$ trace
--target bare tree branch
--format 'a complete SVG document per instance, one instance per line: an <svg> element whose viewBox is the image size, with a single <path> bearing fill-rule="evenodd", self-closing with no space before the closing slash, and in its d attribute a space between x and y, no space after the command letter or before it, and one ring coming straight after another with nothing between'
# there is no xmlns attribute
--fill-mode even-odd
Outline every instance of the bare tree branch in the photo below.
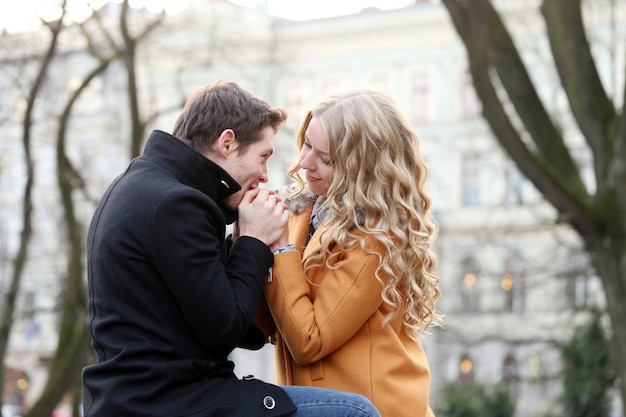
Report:
<svg viewBox="0 0 626 417"><path fill-rule="evenodd" d="M3 364L7 349L12 326L16 300L21 280L28 257L28 251L32 230L32 221L31 217L33 208L32 192L35 180L34 161L31 152L31 129L33 122L33 114L35 105L44 83L48 69L55 54L60 33L63 27L62 22L65 12L65 3L63 1L62 14L59 20L45 25L51 30L51 36L47 51L42 59L38 72L28 95L26 109L23 119L23 129L22 140L26 170L26 179L24 190L22 213L23 228L20 237L19 247L13 264L12 275L9 289L7 293L0 325L0 363ZM4 387L4 366L0 366L0 387ZM2 404L2 396L0 396L0 407Z"/></svg>
<svg viewBox="0 0 626 417"><path fill-rule="evenodd" d="M599 190L605 189L602 181L605 177L608 167L607 150L611 148L611 142L614 137L618 119L613 105L602 84L594 62L584 28L581 11L581 0L544 0L541 9L545 18L552 24L546 25L552 52L561 81L568 98L572 112L582 132L594 155L596 176L600 180L597 185Z"/></svg>
<svg viewBox="0 0 626 417"><path fill-rule="evenodd" d="M125 46L125 51L123 55L123 60L126 68L128 79L128 86L127 90L131 117L131 140L130 157L133 158L139 155L141 150L141 146L145 132L146 122L142 120L139 110L137 80L135 58L136 60L136 47L139 41L149 34L152 30L160 24L164 16L163 13L155 20L148 25L137 37L133 37L129 32L128 17L129 7L128 0L124 0L122 4L122 12L120 15L120 27Z"/></svg>
<svg viewBox="0 0 626 417"><path fill-rule="evenodd" d="M595 224L589 220L589 205L577 171L573 177L578 179L572 184L571 176L566 175L574 167L569 154L562 144L562 137L554 127L532 85L517 51L509 35L491 4L487 0L473 1L470 6L468 1L442 0L449 11L454 24L468 51L468 59L476 91L483 104L483 115L502 145L521 171L566 218L576 222L576 225L587 233L595 234ZM535 133L534 142L537 146L537 151L530 150L512 123L500 99L493 81L496 63L503 64L508 58L513 61L497 71L498 75L505 73L518 74L504 76L503 84L522 83L523 89L511 84L507 89L522 120L530 124L529 133ZM556 137L546 136L541 128L540 119L546 124L545 130L553 133ZM564 158L569 160L559 165L554 162ZM493 38L499 38L497 48L491 45L497 41ZM524 110L524 106L530 106L531 110ZM557 149L562 149L563 154L558 154ZM528 89L533 93L521 91ZM508 50L504 52L506 43Z"/></svg>
<svg viewBox="0 0 626 417"><path fill-rule="evenodd" d="M586 197L586 191L577 168L564 142L562 133L555 125L542 102L528 74L512 38L492 4L486 0L481 0L487 10L489 30L490 47L493 64L502 83L519 116L552 175L566 188L580 200Z"/></svg>

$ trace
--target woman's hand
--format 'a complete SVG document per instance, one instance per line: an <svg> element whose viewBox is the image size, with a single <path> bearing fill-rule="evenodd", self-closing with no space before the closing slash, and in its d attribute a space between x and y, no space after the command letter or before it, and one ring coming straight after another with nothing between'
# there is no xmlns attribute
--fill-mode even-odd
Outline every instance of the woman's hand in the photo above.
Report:
<svg viewBox="0 0 626 417"><path fill-rule="evenodd" d="M282 240L286 232L289 214L288 207L271 190L256 188L247 191L238 207L239 219L238 217L239 236L249 236L259 239L271 248L277 241Z"/></svg>

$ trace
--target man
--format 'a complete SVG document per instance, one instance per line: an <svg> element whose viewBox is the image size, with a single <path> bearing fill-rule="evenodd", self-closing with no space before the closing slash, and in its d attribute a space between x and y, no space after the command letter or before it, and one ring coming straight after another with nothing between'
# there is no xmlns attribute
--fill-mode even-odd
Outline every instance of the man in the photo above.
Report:
<svg viewBox="0 0 626 417"><path fill-rule="evenodd" d="M278 197L258 185L267 182L267 162L273 151L273 137L286 118L284 111L272 107L232 82L218 82L199 90L189 100L175 124L172 135L156 130L149 137L142 156L133 160L127 169L108 188L94 214L88 236L88 272L89 306L87 324L99 362L83 370L83 396L85 417L160 416L228 417L233 416L283 416L303 417L322 415L365 417L379 415L369 401L358 395L304 387L279 387L254 379L237 379L227 355L236 347L258 349L265 344L265 336L253 321L262 293L263 282L272 263L278 240L286 228L289 213ZM225 238L226 225L236 221L238 231L236 239Z"/></svg>

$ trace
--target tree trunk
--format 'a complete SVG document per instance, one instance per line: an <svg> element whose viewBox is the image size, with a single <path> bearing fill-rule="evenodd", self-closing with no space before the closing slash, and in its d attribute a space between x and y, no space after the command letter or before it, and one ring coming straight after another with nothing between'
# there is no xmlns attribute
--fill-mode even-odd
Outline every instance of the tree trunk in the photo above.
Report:
<svg viewBox="0 0 626 417"><path fill-rule="evenodd" d="M607 300L607 310L613 324L611 329L610 338L610 343L612 358L618 378L621 382L620 386L621 392L622 404L626 405L626 358L623 353L626 352L626 325L623 324L626 317L626 283L624 277L626 269L626 244L622 238L621 242L614 242L609 248L599 251L592 255L594 264L602 281Z"/></svg>
<svg viewBox="0 0 626 417"><path fill-rule="evenodd" d="M601 83L583 24L581 0L544 0L541 7L556 69L569 102L571 113L593 156L596 187L595 193L590 193L582 182L580 173L567 146L562 132L553 121L539 97L512 38L490 0L442 0L465 47L475 89L483 105L483 116L488 123L496 138L520 170L559 212L559 220L570 224L580 237L602 283L607 303L607 312L612 324L610 344L614 366L621 383L622 404L626 405L626 330L624 323L626 309L626 112L618 113ZM504 89L532 143L525 141L506 111L498 93Z"/></svg>

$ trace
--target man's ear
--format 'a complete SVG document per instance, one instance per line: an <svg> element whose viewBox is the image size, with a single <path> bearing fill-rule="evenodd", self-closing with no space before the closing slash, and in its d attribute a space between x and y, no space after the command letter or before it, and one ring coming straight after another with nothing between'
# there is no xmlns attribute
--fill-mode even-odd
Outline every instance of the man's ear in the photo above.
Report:
<svg viewBox="0 0 626 417"><path fill-rule="evenodd" d="M237 148L237 144L235 134L232 129L225 129L220 135L216 142L216 149L220 156L225 159L228 155Z"/></svg>

